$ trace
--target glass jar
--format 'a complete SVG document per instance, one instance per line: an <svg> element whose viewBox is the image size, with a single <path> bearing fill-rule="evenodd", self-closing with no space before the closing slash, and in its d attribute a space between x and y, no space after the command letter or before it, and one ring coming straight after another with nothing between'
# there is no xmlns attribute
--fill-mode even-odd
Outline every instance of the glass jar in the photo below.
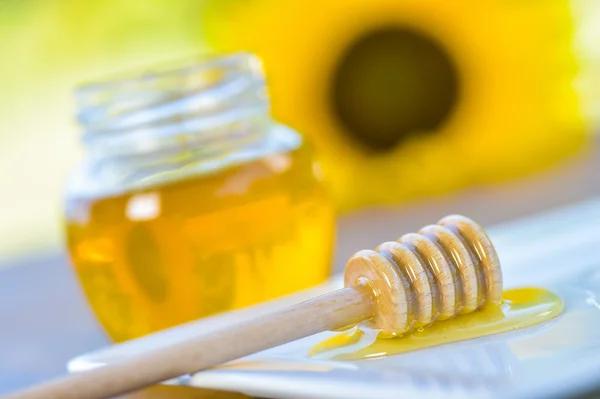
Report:
<svg viewBox="0 0 600 399"><path fill-rule="evenodd" d="M215 313L243 307L300 290L319 283L328 277L334 236L334 213L312 153L297 133L271 119L262 70L256 58L247 54L234 54L183 67L144 74L136 77L83 86L77 89L78 119L83 128L84 162L72 175L67 188L65 215L67 243L72 263L89 301L101 324L113 340L122 341Z"/></svg>

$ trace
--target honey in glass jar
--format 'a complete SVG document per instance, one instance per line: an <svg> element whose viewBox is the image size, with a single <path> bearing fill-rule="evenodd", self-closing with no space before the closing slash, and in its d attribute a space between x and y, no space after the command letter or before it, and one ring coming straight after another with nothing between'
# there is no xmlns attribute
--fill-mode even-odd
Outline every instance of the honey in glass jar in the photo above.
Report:
<svg viewBox="0 0 600 399"><path fill-rule="evenodd" d="M334 214L312 153L298 133L271 120L262 69L256 58L246 53L203 60L190 65L147 73L138 76L82 86L77 89L78 120L82 127L86 158L72 175L67 188L65 214L67 243L73 266L94 312L111 339L122 341L205 316L258 303L318 284L328 276L334 235Z"/></svg>

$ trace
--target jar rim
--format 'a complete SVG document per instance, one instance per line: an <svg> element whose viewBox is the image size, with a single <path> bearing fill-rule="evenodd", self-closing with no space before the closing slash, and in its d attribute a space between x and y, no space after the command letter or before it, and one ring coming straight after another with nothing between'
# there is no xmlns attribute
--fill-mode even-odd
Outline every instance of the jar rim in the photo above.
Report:
<svg viewBox="0 0 600 399"><path fill-rule="evenodd" d="M225 152L247 144L249 139L256 140L270 119L268 97L263 70L258 58L250 53L234 53L196 59L191 62L179 63L163 69L151 68L145 73L137 73L121 78L95 83L75 89L75 97L78 105L77 120L83 128L81 140L94 159L104 160L181 151L189 151L192 144L198 152L210 148Z"/></svg>
<svg viewBox="0 0 600 399"><path fill-rule="evenodd" d="M75 86L74 91L76 96L93 93L93 92L104 91L130 84L135 84L141 82L147 82L177 76L181 77L203 71L218 68L225 68L238 67L244 64L248 65L254 72L262 74L262 67L260 59L254 54L247 52L236 52L226 54L212 53L208 53L185 60L181 60L167 62L118 73L112 77L80 83Z"/></svg>

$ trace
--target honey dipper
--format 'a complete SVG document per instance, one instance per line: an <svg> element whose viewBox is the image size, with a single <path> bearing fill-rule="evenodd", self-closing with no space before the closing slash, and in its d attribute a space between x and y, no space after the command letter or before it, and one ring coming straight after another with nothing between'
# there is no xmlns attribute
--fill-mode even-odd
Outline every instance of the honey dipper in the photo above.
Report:
<svg viewBox="0 0 600 399"><path fill-rule="evenodd" d="M435 225L426 226L417 234L406 234L396 241L385 242L373 250L361 250L351 257L346 266L344 280L344 288L252 320L240 322L178 343L79 374L73 375L6 396L5 399L86 399L107 398L142 388L149 385L201 370L269 348L324 331L342 329L362 322L388 336L395 336L457 315L474 311L486 301L500 302L502 290L502 278L499 260L491 242L482 228L478 224L463 216L454 215L443 218Z"/></svg>

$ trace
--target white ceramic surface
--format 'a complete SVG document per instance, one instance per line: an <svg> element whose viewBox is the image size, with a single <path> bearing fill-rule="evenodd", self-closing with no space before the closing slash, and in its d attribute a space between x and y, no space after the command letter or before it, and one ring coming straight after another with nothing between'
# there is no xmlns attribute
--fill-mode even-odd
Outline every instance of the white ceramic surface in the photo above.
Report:
<svg viewBox="0 0 600 399"><path fill-rule="evenodd" d="M379 398L437 397L454 398L519 397L561 397L600 384L600 250L600 198L542 215L516 221L489 229L490 235L499 253L503 268L506 288L531 285L547 287L561 295L566 303L565 314L547 323L517 331L440 346L405 354L359 361L330 361L308 358L307 353L312 346L333 333L326 332L256 354L195 375L169 382L207 388L235 390L251 395L269 398ZM69 372L79 372L156 347L170 344L187 336L204 332L244 318L250 318L341 286L341 279L337 276L323 286L251 308L190 323L144 338L113 346L75 358L68 364Z"/></svg>

